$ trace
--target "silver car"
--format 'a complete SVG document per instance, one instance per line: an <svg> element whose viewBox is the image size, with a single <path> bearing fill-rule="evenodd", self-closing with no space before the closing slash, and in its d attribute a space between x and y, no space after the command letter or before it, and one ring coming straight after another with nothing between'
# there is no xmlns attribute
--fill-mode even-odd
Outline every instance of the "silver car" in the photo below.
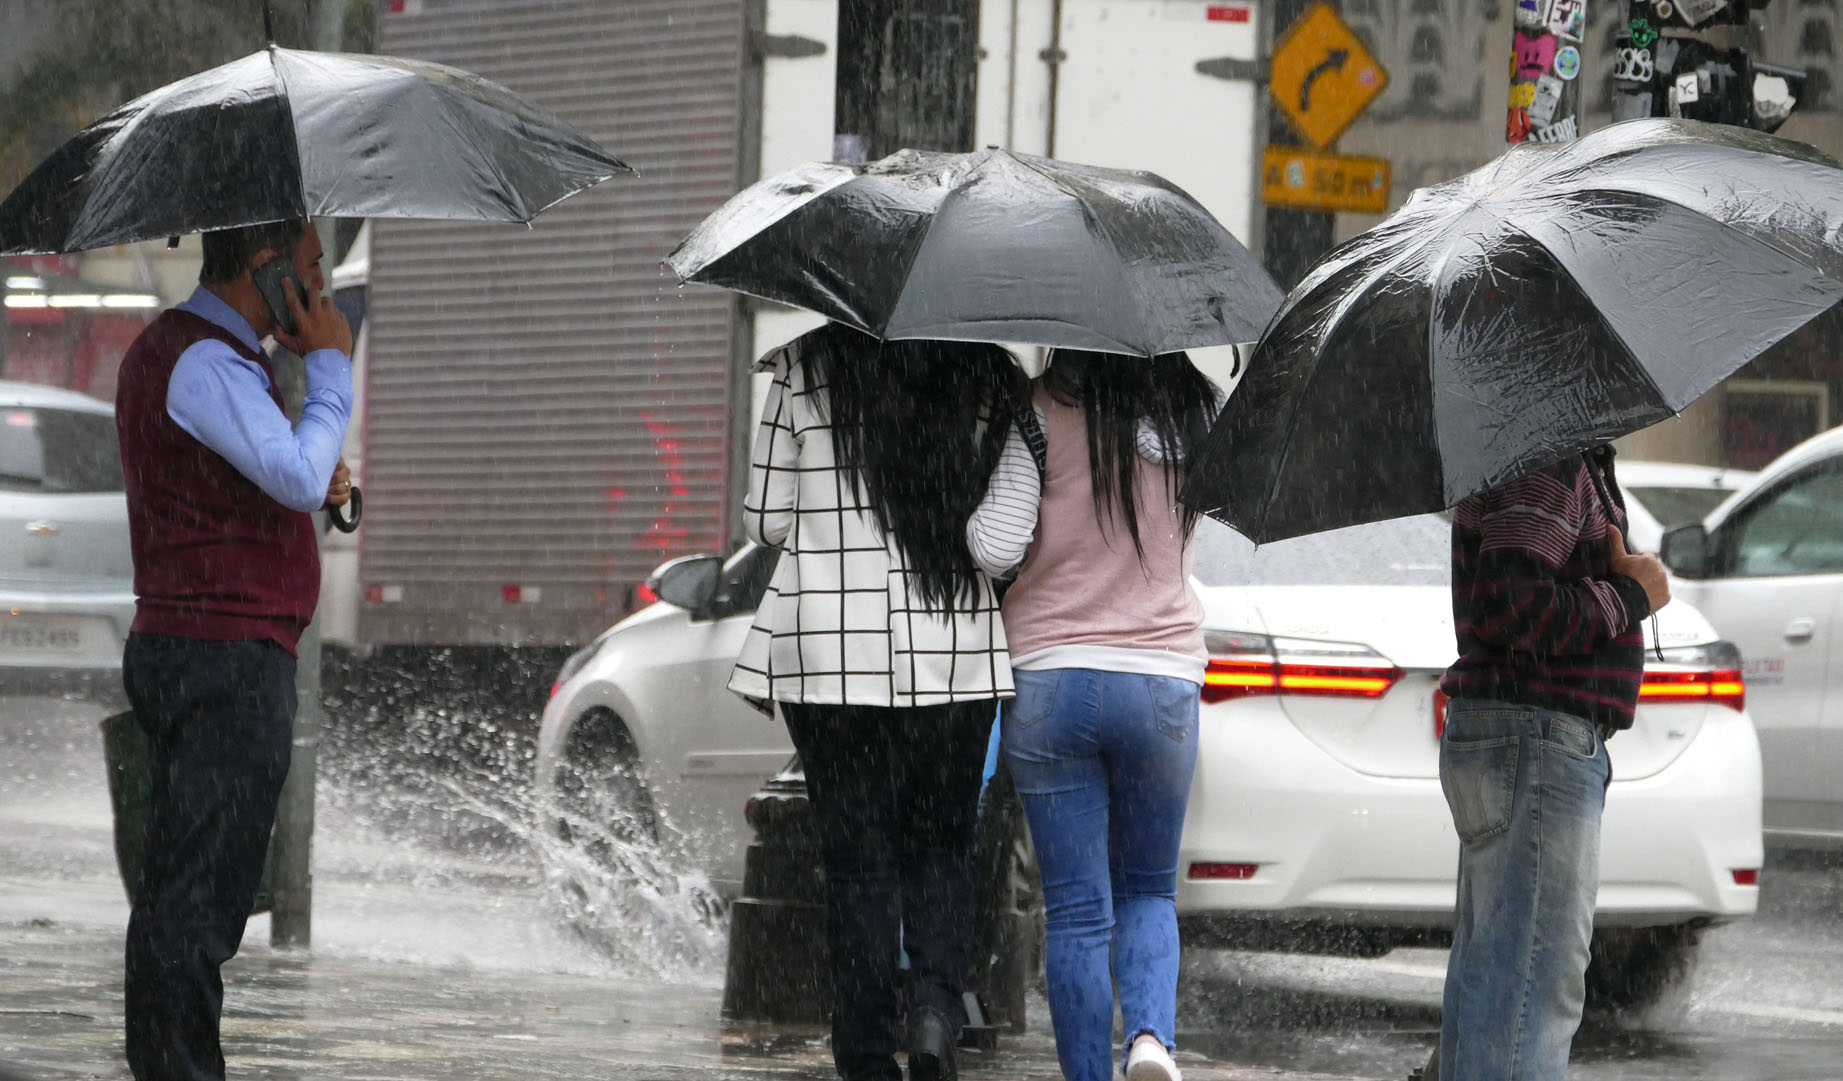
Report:
<svg viewBox="0 0 1843 1081"><path fill-rule="evenodd" d="M125 495L113 410L109 404L68 390L15 382L0 382L0 690L16 693L86 691L113 697L119 693L123 644L135 611Z"/></svg>

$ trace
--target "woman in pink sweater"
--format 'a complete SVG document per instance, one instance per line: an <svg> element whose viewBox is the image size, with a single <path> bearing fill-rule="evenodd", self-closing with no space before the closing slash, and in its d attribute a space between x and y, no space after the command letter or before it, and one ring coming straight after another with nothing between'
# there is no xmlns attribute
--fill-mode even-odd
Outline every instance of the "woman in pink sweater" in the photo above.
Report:
<svg viewBox="0 0 1843 1081"><path fill-rule="evenodd" d="M1114 1074L1111 1038L1116 978L1126 1035L1125 1068L1128 1081L1178 1081L1173 1055L1178 948L1175 908L1178 848L1195 761L1199 695L1206 657L1201 631L1202 605L1189 584L1189 545L1196 515L1176 505L1183 463L1199 449L1220 402L1212 384L1181 354L1144 359L1058 350L1033 393L1039 431L1013 433L968 532L969 547L983 570L998 576L1023 563L1002 604L1018 696L1003 710L1004 757L1024 802L1044 881L1047 911L1049 996L1062 1070L1067 1081L1106 1081Z"/></svg>

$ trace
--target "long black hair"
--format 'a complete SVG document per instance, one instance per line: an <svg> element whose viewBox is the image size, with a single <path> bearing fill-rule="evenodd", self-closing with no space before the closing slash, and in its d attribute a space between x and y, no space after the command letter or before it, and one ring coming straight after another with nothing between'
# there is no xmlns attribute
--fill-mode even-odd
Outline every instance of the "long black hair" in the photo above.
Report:
<svg viewBox="0 0 1843 1081"><path fill-rule="evenodd" d="M1081 407L1085 416L1094 503L1098 522L1110 524L1117 507L1140 558L1144 560L1135 496L1138 433L1142 422L1148 422L1159 443L1167 497L1175 505L1183 464L1198 456L1215 416L1216 399L1210 382L1183 353L1164 354L1152 359L1070 350L1053 350L1043 380L1053 399L1062 404ZM1198 513L1185 506L1180 517L1186 539L1194 529Z"/></svg>
<svg viewBox="0 0 1843 1081"><path fill-rule="evenodd" d="M939 611L977 600L979 574L965 543L965 524L983 497L1018 409L1026 407L1029 381L1009 353L994 345L935 341L882 341L833 323L815 334L802 354L812 388L823 388L836 457L841 472L862 482L873 519L905 556L912 583L926 604Z"/></svg>

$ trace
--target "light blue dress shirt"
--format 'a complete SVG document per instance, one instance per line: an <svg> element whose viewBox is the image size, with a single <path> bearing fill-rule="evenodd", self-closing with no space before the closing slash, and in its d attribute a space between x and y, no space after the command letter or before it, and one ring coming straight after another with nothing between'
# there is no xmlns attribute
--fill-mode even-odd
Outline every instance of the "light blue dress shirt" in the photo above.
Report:
<svg viewBox="0 0 1843 1081"><path fill-rule="evenodd" d="M271 379L263 363L248 360L219 339L207 338L192 345L178 358L169 383L166 410L182 429L220 456L278 502L291 509L310 513L322 506L341 451L353 401L351 366L346 355L335 349L314 350L305 357L306 399L298 426L292 426L270 396ZM201 286L178 308L220 327L253 350L260 351L260 343L250 323L223 299Z"/></svg>

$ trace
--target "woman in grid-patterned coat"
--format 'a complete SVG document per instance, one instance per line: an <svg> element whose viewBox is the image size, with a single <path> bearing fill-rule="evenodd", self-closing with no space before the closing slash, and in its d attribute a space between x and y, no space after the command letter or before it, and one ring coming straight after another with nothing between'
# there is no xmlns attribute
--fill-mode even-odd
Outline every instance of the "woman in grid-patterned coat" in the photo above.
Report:
<svg viewBox="0 0 1843 1081"><path fill-rule="evenodd" d="M1028 388L1011 356L995 346L931 342L880 342L849 328L831 324L782 347L763 362L774 373L754 451L744 525L751 540L784 550L729 684L739 695L775 701L802 760L826 874L826 921L833 995L833 1055L843 1081L897 1081L903 1007L900 956L909 954L907 1060L914 1081L953 1077L972 927L974 829L985 754L999 698L1012 694L1010 659L992 583L973 563L963 536Z"/></svg>

